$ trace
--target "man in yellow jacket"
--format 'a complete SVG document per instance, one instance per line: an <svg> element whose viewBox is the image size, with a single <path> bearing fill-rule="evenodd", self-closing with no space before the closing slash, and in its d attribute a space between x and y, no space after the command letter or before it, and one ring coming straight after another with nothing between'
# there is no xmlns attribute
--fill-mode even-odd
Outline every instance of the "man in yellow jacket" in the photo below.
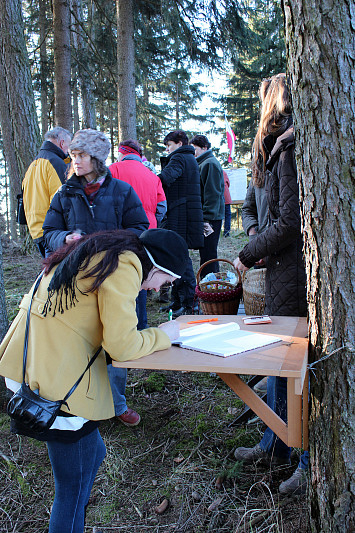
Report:
<svg viewBox="0 0 355 533"><path fill-rule="evenodd" d="M45 134L45 140L36 158L31 164L26 173L22 184L23 192L23 200L27 223L31 236L38 248L42 256L45 257L45 248L43 238L43 231L42 227L44 220L52 199L58 189L65 181L65 177L69 161L68 152L68 148L72 137L70 132L61 127L57 126Z"/></svg>

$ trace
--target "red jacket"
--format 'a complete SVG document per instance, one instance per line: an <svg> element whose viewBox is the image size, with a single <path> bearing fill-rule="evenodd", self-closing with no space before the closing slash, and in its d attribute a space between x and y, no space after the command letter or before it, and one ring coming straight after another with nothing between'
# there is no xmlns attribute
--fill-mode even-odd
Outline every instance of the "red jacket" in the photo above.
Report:
<svg viewBox="0 0 355 533"><path fill-rule="evenodd" d="M228 175L226 171L223 171L224 183L224 190L225 204L231 204L232 202L232 201L229 189L230 185L230 181Z"/></svg>
<svg viewBox="0 0 355 533"><path fill-rule="evenodd" d="M112 164L109 168L114 178L124 181L132 186L142 203L145 212L149 221L149 228L157 228L157 221L156 217L157 205L162 202L166 202L166 198L159 178L139 161L131 159L127 159Z"/></svg>

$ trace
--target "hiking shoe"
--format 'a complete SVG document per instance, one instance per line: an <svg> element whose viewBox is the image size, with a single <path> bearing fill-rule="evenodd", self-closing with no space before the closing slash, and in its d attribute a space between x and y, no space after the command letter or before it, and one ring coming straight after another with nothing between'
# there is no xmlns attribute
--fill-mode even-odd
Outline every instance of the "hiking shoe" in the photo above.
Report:
<svg viewBox="0 0 355 533"><path fill-rule="evenodd" d="M287 480L281 483L279 487L279 492L284 495L298 495L306 493L307 485L307 474L306 470L299 468L298 467L291 477Z"/></svg>
<svg viewBox="0 0 355 533"><path fill-rule="evenodd" d="M262 379L253 387L254 391L262 393L266 393L267 391L267 376Z"/></svg>
<svg viewBox="0 0 355 533"><path fill-rule="evenodd" d="M122 414L117 417L124 425L129 426L134 426L138 425L141 419L140 415L132 409L131 408L127 408L127 410Z"/></svg>
<svg viewBox="0 0 355 533"><path fill-rule="evenodd" d="M251 464L255 462L260 462L263 464L268 465L273 464L271 465L290 464L290 460L288 459L275 456L272 456L260 448L262 447L258 444L252 448L240 447L235 450L234 456L237 461L242 461L247 464Z"/></svg>

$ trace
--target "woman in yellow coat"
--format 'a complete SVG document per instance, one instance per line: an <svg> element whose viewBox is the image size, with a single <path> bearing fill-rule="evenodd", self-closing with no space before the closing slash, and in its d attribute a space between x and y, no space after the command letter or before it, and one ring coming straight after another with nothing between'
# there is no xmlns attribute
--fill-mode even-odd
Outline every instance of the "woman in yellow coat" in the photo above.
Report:
<svg viewBox="0 0 355 533"><path fill-rule="evenodd" d="M46 441L55 481L55 497L50 520L49 533L82 533L84 529L85 512L96 473L107 451L98 430L99 420L111 418L115 413L107 372L105 351L116 361L132 360L169 347L179 333L179 325L173 321L158 327L137 331L136 298L141 289L159 290L163 284L172 282L181 276L188 262L188 250L185 241L173 231L152 228L139 236L124 230L106 231L87 236L60 249L44 261L44 276L32 301L25 382L42 397L51 400L62 399L85 369L88 362L101 344L103 349L68 400L69 409L64 406L50 429L41 435L35 434L17 422L11 421L11 431ZM0 374L6 378L7 387L13 391L18 389L22 380L22 359L27 311L31 292L23 297L18 314L0 346Z"/></svg>

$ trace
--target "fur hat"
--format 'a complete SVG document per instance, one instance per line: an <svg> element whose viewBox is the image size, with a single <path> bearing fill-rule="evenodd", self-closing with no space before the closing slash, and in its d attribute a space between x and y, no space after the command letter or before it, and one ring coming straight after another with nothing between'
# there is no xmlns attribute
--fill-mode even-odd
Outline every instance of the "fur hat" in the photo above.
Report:
<svg viewBox="0 0 355 533"><path fill-rule="evenodd" d="M147 253L154 266L163 271L179 279L185 271L188 263L189 255L187 244L181 236L172 230L167 230L159 228L145 230L139 238L144 246Z"/></svg>
<svg viewBox="0 0 355 533"><path fill-rule="evenodd" d="M91 129L84 129L76 132L70 144L69 149L69 153L75 150L79 150L87 153L92 157L94 157L104 164L110 152L111 144L105 134L97 130Z"/></svg>

